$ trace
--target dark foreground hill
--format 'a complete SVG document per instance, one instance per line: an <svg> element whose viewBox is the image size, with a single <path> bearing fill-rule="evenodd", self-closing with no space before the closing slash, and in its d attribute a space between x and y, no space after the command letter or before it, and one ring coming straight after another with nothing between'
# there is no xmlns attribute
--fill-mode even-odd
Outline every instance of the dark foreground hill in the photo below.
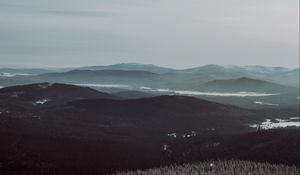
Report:
<svg viewBox="0 0 300 175"><path fill-rule="evenodd" d="M121 97L125 99L135 99L139 98L152 97L157 96L156 94L148 93L149 92L135 91L119 91L111 94L113 94L113 95Z"/></svg>
<svg viewBox="0 0 300 175"><path fill-rule="evenodd" d="M177 165L159 168L142 171L137 171L123 172L116 173L116 175L176 175L205 175L233 175L254 174L260 175L264 174L273 175L298 175L300 169L294 166L276 165L265 163L260 163L245 161L212 161L208 162L204 162L192 164Z"/></svg>
<svg viewBox="0 0 300 175"><path fill-rule="evenodd" d="M248 151L241 159L258 161L262 160L270 161L274 158L269 156L279 153L281 158L277 159L277 163L297 164L299 160L299 155L295 149L299 147L299 142L293 142L292 136L297 137L298 130L281 136L281 132L260 137L261 132L253 132L258 137L230 137L234 135L238 135L256 131L248 125L265 121L266 113L249 110L190 97L178 96L162 96L127 100L107 99L111 97L88 88L57 84L49 84L48 83L5 88L0 91L1 96L0 101L0 174L101 174L112 173L118 170L143 169L176 163L196 161L201 158L196 150L202 150L207 153L207 159L232 158L235 152L242 156L241 148L245 147ZM200 147L212 144L214 138L223 145L216 150L229 150L229 154L215 154L213 147L210 151ZM24 103L29 104L34 100L39 100L47 98L56 99L57 103L53 105L24 105ZM295 154L297 158L285 159L279 150L286 150L285 155ZM280 143L289 143L277 146L278 134L280 138ZM192 156L181 149L193 152L195 156ZM267 145L264 149L258 149L260 144ZM266 149L270 150L269 154L263 154ZM253 155L260 155L264 158L251 156ZM233 145L242 145L237 147Z"/></svg>
<svg viewBox="0 0 300 175"><path fill-rule="evenodd" d="M300 142L299 138L300 136L299 129L291 128L289 129L284 129L262 130L254 132L226 137L219 135L200 135L186 139L177 139L169 143L168 148L169 153L168 154L169 158L176 162L196 161L211 160L216 156L220 159L226 160L231 159L259 161L260 162L282 163L300 166L300 148L299 150Z"/></svg>

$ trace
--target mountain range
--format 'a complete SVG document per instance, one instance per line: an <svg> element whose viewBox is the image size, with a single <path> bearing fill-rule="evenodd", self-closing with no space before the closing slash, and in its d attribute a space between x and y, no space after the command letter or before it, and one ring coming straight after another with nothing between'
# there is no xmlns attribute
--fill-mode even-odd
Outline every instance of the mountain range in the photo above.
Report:
<svg viewBox="0 0 300 175"><path fill-rule="evenodd" d="M113 74L118 74L118 71L125 71L133 74L138 72L133 71L142 71L141 74L159 74L161 80L166 81L165 83L161 82L155 84L160 85L173 84L180 87L176 81L182 84L186 84L186 87L192 87L189 85L197 86L202 83L215 80L219 80L234 79L244 77L268 81L275 83L286 85L290 86L299 87L299 68L294 69L281 67L274 67L252 66L231 66L209 65L188 69L181 69L183 70L160 67L153 65L148 65L133 63L124 63L120 64L104 66L93 66L87 67L51 69L47 70L39 69L0 69L0 75L4 73L24 74L28 74L39 75L35 78L34 76L29 77L27 76L21 76L23 80L27 78L32 80L39 79L41 74L46 73L45 77L47 78L47 76L51 77L51 72L55 74L52 76L71 76L75 78L79 78L80 70L82 74L88 74L88 70L90 71L89 74L96 74L100 76L106 76L109 70ZM116 82L121 79L119 78L115 80L117 81L111 80L111 82ZM101 83L100 81L95 83ZM82 80L76 80L79 81L84 81ZM91 72L96 71L93 73Z"/></svg>
<svg viewBox="0 0 300 175"><path fill-rule="evenodd" d="M247 66L231 66L209 65L188 69L179 70L161 67L153 65L148 65L133 63L123 63L114 65L83 67L45 70L37 69L28 69L22 70L12 69L15 76L7 77L0 77L0 87L33 83L51 82L52 83L64 83L91 87L99 91L110 93L117 93L124 98L147 97L151 96L176 94L177 95L187 95L206 99L222 103L227 103L245 108L258 108L273 107L298 108L299 86L299 68L294 69L279 67ZM241 92L250 93L255 96L246 96L240 99ZM31 73L36 73L40 72L42 74L34 74L24 75L24 73ZM259 97L256 93L267 94ZM230 96L230 93L234 93L238 96ZM228 96L224 98L222 93L224 93ZM219 97L214 94L219 92ZM180 94L174 92L180 92Z"/></svg>
<svg viewBox="0 0 300 175"><path fill-rule="evenodd" d="M208 158L216 159L224 157L230 157L234 154L217 155L213 154L211 149L203 149L203 145L213 145L214 137L225 146L216 150L240 151L240 147L231 143L239 142L240 137L232 138L231 135L239 135L254 132L253 135L260 134L255 132L257 128L249 127L254 124L259 124L268 118L274 120L279 117L275 114L290 114L280 119L287 119L291 116L297 115L298 110L251 110L192 97L169 95L132 99L128 99L97 91L90 88L63 84L40 83L4 88L0 90L0 134L1 138L0 151L1 170L5 172L12 170L19 172L26 172L33 168L39 175L40 171L72 173L68 170L73 169L76 173L85 172L103 174L110 173L121 170L152 167L172 163L180 163L188 161L203 160L196 156L203 155L194 151L194 140L200 139L201 143L200 149L206 151ZM271 160L270 155L264 155L260 158L257 154L262 153L264 149L257 148L242 157L243 153L238 154L241 158L249 160ZM267 137L260 141L269 149L273 148L270 154L276 151L272 144L268 144L270 140L275 141L277 137ZM280 153L276 162L294 164L298 162L299 156L287 160L281 159L283 155ZM295 147L290 143L286 147L292 154ZM249 142L257 140L259 136L251 136ZM184 151L192 150L188 153L182 151L182 147L188 148ZM246 139L246 136L241 136L241 139ZM183 153L187 155L182 157Z"/></svg>
<svg viewBox="0 0 300 175"><path fill-rule="evenodd" d="M165 68L152 65L128 64L120 64L108 66L96 66L71 69L42 70L42 72L17 72L1 72L0 83L0 158L0 173L12 174L110 174L121 171L150 168L179 163L188 163L205 160L238 159L295 165L299 166L299 127L295 127L299 121L299 74L299 69L275 68L252 66L247 67L210 65L190 69L180 70ZM289 126L285 128L265 130L274 127L284 127Z"/></svg>

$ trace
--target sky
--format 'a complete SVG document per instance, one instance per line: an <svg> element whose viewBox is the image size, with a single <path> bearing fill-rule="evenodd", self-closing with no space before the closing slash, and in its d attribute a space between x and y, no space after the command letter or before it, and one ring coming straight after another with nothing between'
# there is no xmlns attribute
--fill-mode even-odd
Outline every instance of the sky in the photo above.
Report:
<svg viewBox="0 0 300 175"><path fill-rule="evenodd" d="M133 62L158 65L176 68L182 68L193 67L208 64L257 65L295 67L299 67L299 0L254 0L248 1L236 0L122 0L0 0L0 66L54 67L67 67L93 65L103 65L119 63Z"/></svg>

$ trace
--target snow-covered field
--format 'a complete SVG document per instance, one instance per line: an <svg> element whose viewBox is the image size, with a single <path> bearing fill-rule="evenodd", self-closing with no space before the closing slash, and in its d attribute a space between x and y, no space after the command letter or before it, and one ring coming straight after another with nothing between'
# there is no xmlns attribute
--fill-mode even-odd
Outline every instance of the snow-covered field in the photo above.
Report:
<svg viewBox="0 0 300 175"><path fill-rule="evenodd" d="M263 129L267 130L266 129L280 128L293 127L300 127L300 124L299 117L292 117L287 120L277 118L276 120L275 118L275 122L271 122L273 121L270 119L266 119L266 121L265 121L260 124L254 124L248 125L253 128Z"/></svg>
<svg viewBox="0 0 300 175"><path fill-rule="evenodd" d="M205 92L199 91L181 90L177 90L158 88L154 88L143 86L137 87L133 87L128 85L120 84L76 84L74 85L82 86L98 88L115 88L135 90L139 90L149 92L151 92L166 93L170 95L178 95L197 96L214 96L233 97L257 97L272 96L276 96L281 94L279 93L268 93L248 92L235 92L231 93L227 92ZM266 103L263 105L275 105L277 104Z"/></svg>
<svg viewBox="0 0 300 175"><path fill-rule="evenodd" d="M272 106L279 106L279 104L275 104L266 102L258 101L254 101L255 104L263 105Z"/></svg>
<svg viewBox="0 0 300 175"><path fill-rule="evenodd" d="M38 104L44 104L48 102L50 100L46 99L41 99L43 100L39 100L34 103Z"/></svg>
<svg viewBox="0 0 300 175"><path fill-rule="evenodd" d="M11 73L1 72L0 75L0 77L9 77L24 76L29 76L33 74L21 73Z"/></svg>
<svg viewBox="0 0 300 175"><path fill-rule="evenodd" d="M220 92L208 92L194 91L180 90L162 89L159 88L157 89L149 87L141 86L140 89L142 90L154 92L163 92L168 93L174 95L182 95L201 96L214 96L233 97L256 97L271 96L280 95L280 93L266 93L248 92L236 92L232 93Z"/></svg>
<svg viewBox="0 0 300 175"><path fill-rule="evenodd" d="M74 84L78 86L92 87L107 88L117 88L126 89L130 87L131 86L126 85L114 84Z"/></svg>

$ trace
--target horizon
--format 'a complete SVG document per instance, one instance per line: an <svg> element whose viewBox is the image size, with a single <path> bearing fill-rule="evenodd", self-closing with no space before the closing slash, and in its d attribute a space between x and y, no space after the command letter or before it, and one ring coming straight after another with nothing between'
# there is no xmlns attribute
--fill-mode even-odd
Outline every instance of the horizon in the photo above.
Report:
<svg viewBox="0 0 300 175"><path fill-rule="evenodd" d="M300 65L292 67L284 66L279 66L281 65L276 66L260 65L245 65L225 64L204 64L196 65L192 67L181 67L183 68L178 67L174 67L156 64L147 63L129 62L118 62L120 63L104 64L92 64L86 65L70 66L66 67L62 66L40 66L20 65L6 65L0 64L0 69L46 69L72 69L88 67L104 66L108 66L123 65L121 64L128 65L136 65L153 66L170 69L179 70L183 70L196 68L208 66L212 65L224 67L229 67L227 68L234 67L245 67L243 68L250 67L256 67L275 68L284 68L293 70L294 69L299 69L300 67Z"/></svg>

